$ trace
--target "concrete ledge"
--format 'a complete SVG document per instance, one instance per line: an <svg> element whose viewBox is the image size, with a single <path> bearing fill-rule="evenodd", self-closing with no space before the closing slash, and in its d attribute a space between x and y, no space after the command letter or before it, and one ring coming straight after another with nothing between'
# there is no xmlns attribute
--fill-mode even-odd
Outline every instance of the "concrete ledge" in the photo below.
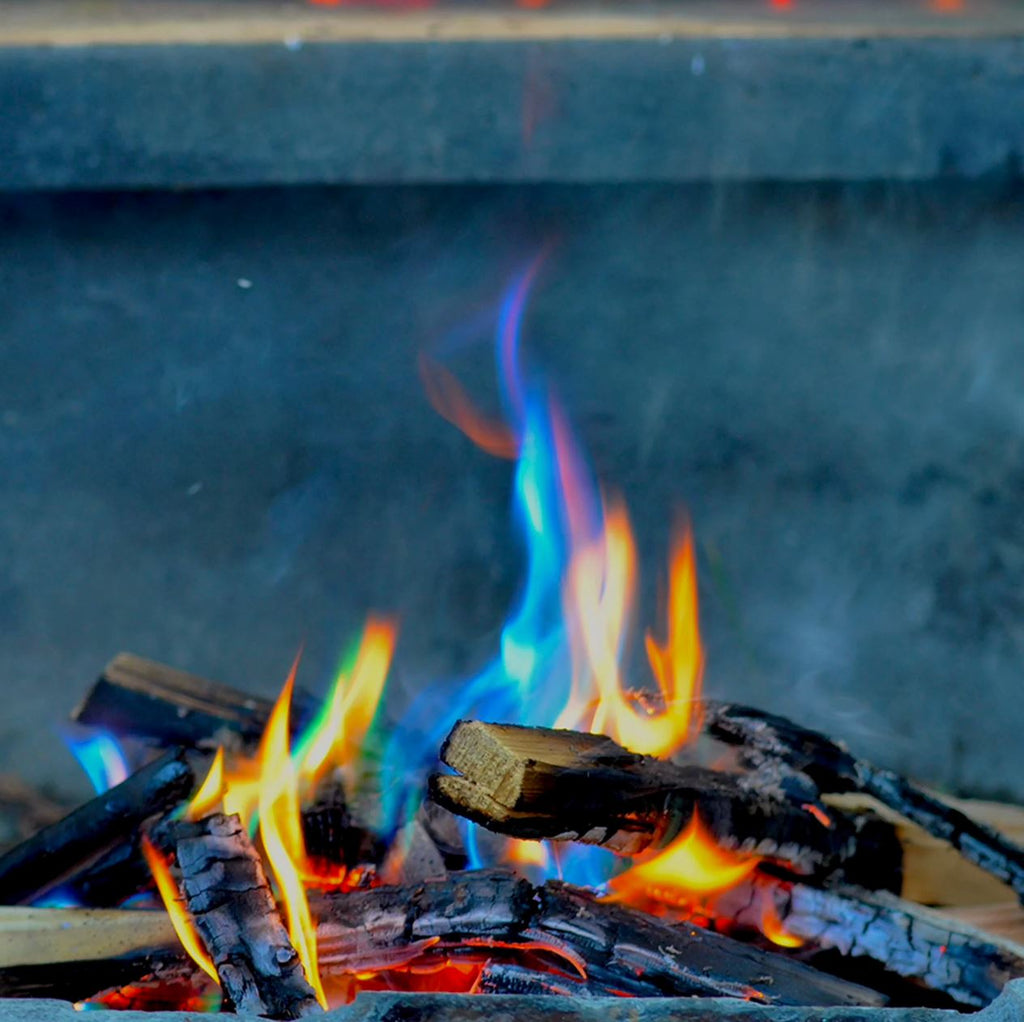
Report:
<svg viewBox="0 0 1024 1022"><path fill-rule="evenodd" d="M225 5L236 13L214 17L205 3L188 9L157 4L147 16L97 22L80 16L8 16L0 8L0 189L246 186L256 184L928 179L941 175L1019 177L1024 139L1024 9L1009 7L988 21L807 18L796 22L740 17L732 4L717 18L684 4L667 14L444 12L402 16L325 14L266 4Z"/></svg>

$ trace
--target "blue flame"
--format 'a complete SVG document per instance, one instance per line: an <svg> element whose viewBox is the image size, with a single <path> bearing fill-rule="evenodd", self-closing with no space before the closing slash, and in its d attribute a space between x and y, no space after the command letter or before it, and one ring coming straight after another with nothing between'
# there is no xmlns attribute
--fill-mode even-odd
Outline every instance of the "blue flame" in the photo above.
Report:
<svg viewBox="0 0 1024 1022"><path fill-rule="evenodd" d="M499 654L476 677L455 684L439 682L421 691L390 736L381 771L381 794L385 817L392 828L415 809L421 787L417 784L436 763L437 747L459 719L468 717L538 726L552 726L569 698L572 675L571 649L563 609L562 586L575 545L599 534L603 526L598 490L575 446L568 425L546 387L524 374L520 350L522 320L531 289L545 257L543 253L512 280L500 305L495 334L495 352L506 420L514 432L518 447L513 496L513 520L526 549L526 566L522 588L502 630ZM614 857L600 849L577 848L560 862L561 875L574 882L594 885L606 880ZM470 824L466 844L472 866L486 865L486 857Z"/></svg>
<svg viewBox="0 0 1024 1022"><path fill-rule="evenodd" d="M96 793L101 794L125 780L131 772L125 755L117 740L106 731L98 730L82 737L65 732L62 736L64 741L87 775Z"/></svg>

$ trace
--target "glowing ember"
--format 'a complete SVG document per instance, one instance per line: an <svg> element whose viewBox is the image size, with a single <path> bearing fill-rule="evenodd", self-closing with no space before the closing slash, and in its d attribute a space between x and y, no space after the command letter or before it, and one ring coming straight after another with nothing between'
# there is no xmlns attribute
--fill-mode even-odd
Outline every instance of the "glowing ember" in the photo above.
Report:
<svg viewBox="0 0 1024 1022"><path fill-rule="evenodd" d="M687 827L669 846L648 857L637 860L631 868L610 881L611 899L641 905L651 901L672 906L687 906L699 898L734 886L749 876L761 861L759 857L739 854L720 848L695 813Z"/></svg>
<svg viewBox="0 0 1024 1022"><path fill-rule="evenodd" d="M175 931L184 949L196 964L215 982L219 985L219 978L213 963L206 951L193 925L190 917L180 900L178 889L167 863L161 854L147 837L143 836L141 840L141 849L155 881L160 895Z"/></svg>

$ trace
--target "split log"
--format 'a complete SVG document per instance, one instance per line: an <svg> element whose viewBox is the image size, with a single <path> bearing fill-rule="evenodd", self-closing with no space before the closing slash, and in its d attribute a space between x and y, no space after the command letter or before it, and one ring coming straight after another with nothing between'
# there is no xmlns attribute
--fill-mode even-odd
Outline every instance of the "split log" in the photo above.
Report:
<svg viewBox="0 0 1024 1022"><path fill-rule="evenodd" d="M895 974L918 981L929 989L945 993L964 1006L985 1006L995 999L1009 981L1024 976L1024 947L983 932L970 925L883 892L872 892L849 888L830 890L781 881L763 874L712 898L708 907L712 915L732 925L763 931L766 917L807 949L834 949L848 957L868 957Z"/></svg>
<svg viewBox="0 0 1024 1022"><path fill-rule="evenodd" d="M229 748L254 747L258 744L273 707L272 702L129 653L119 653L106 667L83 701L72 713L72 719L82 724L100 726L118 734L132 735L164 746L173 745L210 749L222 744ZM293 732L298 733L311 721L318 708L318 700L297 689L293 697L291 719Z"/></svg>
<svg viewBox="0 0 1024 1022"><path fill-rule="evenodd" d="M321 1010L279 916L259 856L236 816L214 814L198 822L179 824L176 834L176 855L182 891L198 931L216 967L227 1000L233 1010L278 1019L296 1019Z"/></svg>
<svg viewBox="0 0 1024 1022"><path fill-rule="evenodd" d="M122 782L78 808L61 820L47 827L0 857L0 904L16 904L34 901L66 879L119 844L131 839L147 820L176 806L190 795L195 785L195 778L181 748L167 752Z"/></svg>
<svg viewBox="0 0 1024 1022"><path fill-rule="evenodd" d="M443 881L318 896L312 909L317 917L321 968L325 974L379 972L404 966L421 956L442 956L481 948L494 960L526 947L532 954L547 951L553 970L563 973L584 972L587 981L645 996L703 996L751 998L778 1005L817 1005L880 1004L881 996L785 958L697 927L675 928L645 914L617 905L602 903L584 891L553 882L540 889L506 871L491 870L452 875Z"/></svg>
<svg viewBox="0 0 1024 1022"><path fill-rule="evenodd" d="M707 733L730 744L741 746L752 764L774 757L810 777L822 792L857 792L870 795L902 816L955 847L964 857L1009 885L1024 902L1024 848L900 775L854 756L841 744L820 733L803 727L785 718L747 707L731 704L710 702L705 705L704 728Z"/></svg>
<svg viewBox="0 0 1024 1022"><path fill-rule="evenodd" d="M826 821L796 805L745 787L732 775L692 765L681 765L631 753L604 736L461 720L442 746L441 759L459 774L431 776L430 796L443 806L500 833L519 838L569 840L601 845L619 854L630 855L669 843L697 811L710 833L724 847L781 861L800 873L829 872L865 851L853 824L842 813L832 812Z"/></svg>

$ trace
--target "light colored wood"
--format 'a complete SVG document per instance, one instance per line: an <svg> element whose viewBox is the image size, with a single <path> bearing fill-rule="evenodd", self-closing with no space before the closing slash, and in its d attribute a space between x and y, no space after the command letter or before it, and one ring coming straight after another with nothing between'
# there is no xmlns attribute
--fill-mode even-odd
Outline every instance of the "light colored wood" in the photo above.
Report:
<svg viewBox="0 0 1024 1022"><path fill-rule="evenodd" d="M944 909L944 914L994 936L1024 945L1024 908L1018 903L1002 903L991 905L964 906Z"/></svg>
<svg viewBox="0 0 1024 1022"><path fill-rule="evenodd" d="M468 8L384 11L353 7L331 10L305 4L250 0L243 2L163 0L109 0L100 3L77 0L3 0L0 4L0 46L65 46L187 43L282 44L322 41L533 40L582 39L762 38L783 37L985 36L1024 33L1024 8L1006 0L975 0L957 14L920 4L895 4L888 0L867 0L854 4L833 0L807 0L783 12L767 4L698 0L632 9L628 0L618 4L574 4L559 0L546 10L519 9L511 0Z"/></svg>
<svg viewBox="0 0 1024 1022"><path fill-rule="evenodd" d="M165 911L0 907L0 968L77 961L92 961L121 956L134 951L177 946L177 937Z"/></svg>
<svg viewBox="0 0 1024 1022"><path fill-rule="evenodd" d="M859 794L827 796L827 801L838 808L853 811L870 809L894 824L904 848L904 884L901 893L905 899L926 905L941 906L971 906L1003 903L1016 905L1018 900L1013 890L962 857L953 847L906 820L874 799ZM964 800L942 796L946 802L979 821L995 828L1012 840L1024 845L1024 807L981 800Z"/></svg>

